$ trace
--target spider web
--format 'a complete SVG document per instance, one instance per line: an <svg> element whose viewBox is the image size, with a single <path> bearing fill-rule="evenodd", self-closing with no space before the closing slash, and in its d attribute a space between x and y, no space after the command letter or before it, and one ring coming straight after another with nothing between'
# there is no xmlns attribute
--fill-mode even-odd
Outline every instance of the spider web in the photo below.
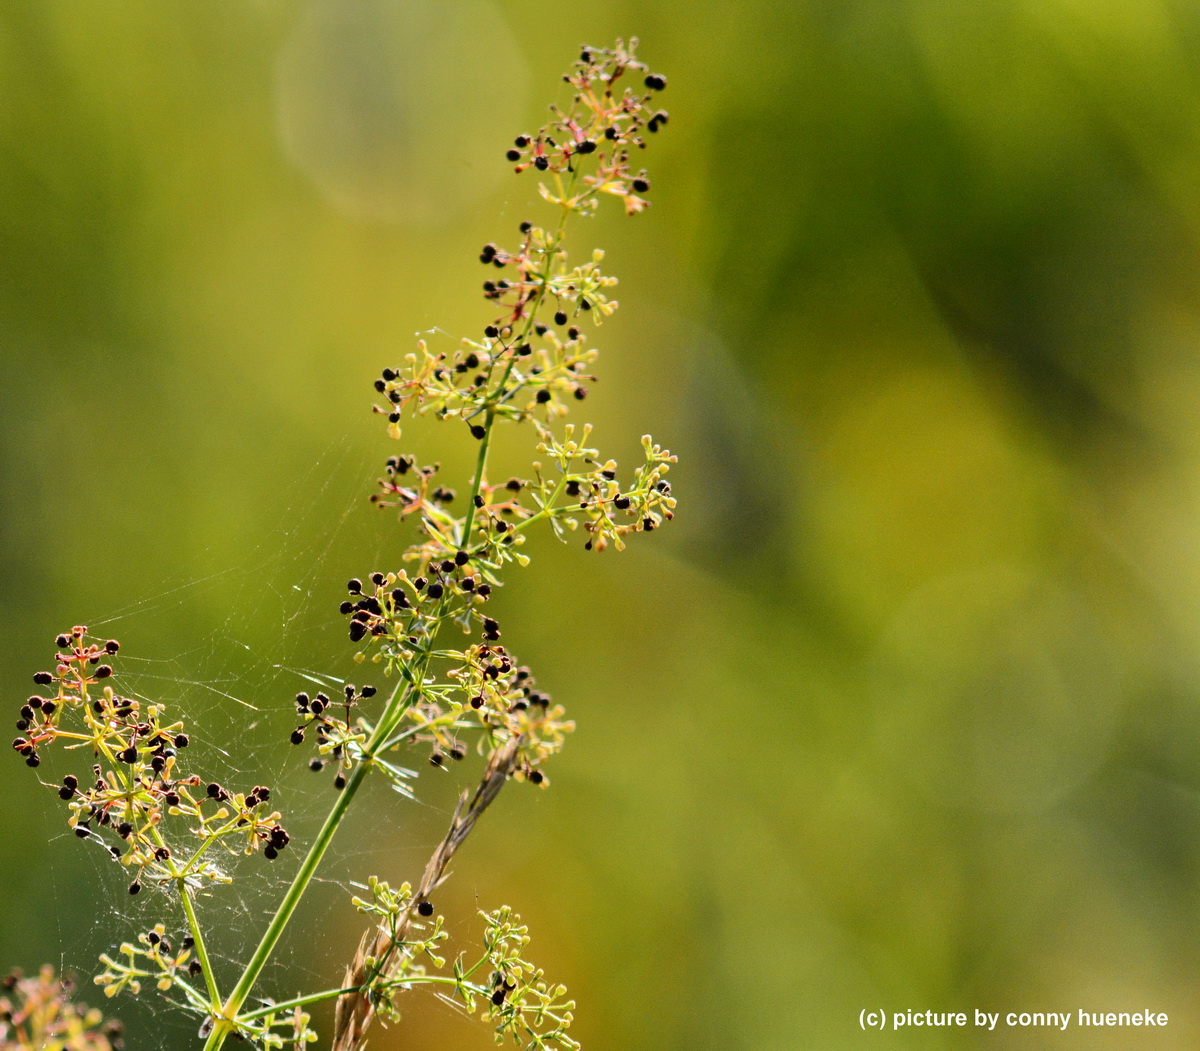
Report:
<svg viewBox="0 0 1200 1051"><path fill-rule="evenodd" d="M124 644L117 660L121 694L168 705L168 718L184 720L191 741L181 769L240 791L267 784L293 843L275 862L214 852L233 883L214 886L195 900L221 993L227 994L248 959L336 795L330 770L314 773L306 766L315 749L290 745L287 738L296 724L294 698L299 689L339 695L345 682L376 684L384 695L388 682L374 665L356 665L337 610L348 576L398 566L405 531L367 503L376 472L377 446L369 464L348 436L330 444L292 491L304 495L284 512L285 527L251 540L240 563L160 591L86 622L93 637L116 637L216 596L227 611L216 627L189 637L169 656L147 656ZM394 884L419 877L425 859L441 839L460 778L422 777L411 800L368 778L271 961L258 981L248 1006L337 986L368 921L349 904L372 872ZM136 899L128 895L129 871L115 863L98 837L80 842L66 829L54 838L72 840L52 847L89 858L83 864L98 901L93 929L59 926L60 968L88 976L97 957L162 922L176 942L187 932L178 901L148 886ZM129 1024L132 1046L189 1046L199 1021L156 992L150 979L136 998L124 993L105 1007ZM398 763L428 770L423 750L401 752ZM313 1012L325 1047L331 1005ZM69 879L54 884L64 903L81 892Z"/></svg>

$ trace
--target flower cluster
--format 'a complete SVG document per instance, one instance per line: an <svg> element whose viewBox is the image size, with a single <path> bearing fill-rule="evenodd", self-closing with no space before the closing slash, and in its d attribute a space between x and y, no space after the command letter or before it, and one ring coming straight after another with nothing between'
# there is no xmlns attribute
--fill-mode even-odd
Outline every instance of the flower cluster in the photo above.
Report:
<svg viewBox="0 0 1200 1051"><path fill-rule="evenodd" d="M101 1011L73 1001L74 987L70 980L56 978L51 967L43 967L37 975L27 977L18 972L8 974L0 984L0 1047L17 1051L119 1051L124 1045L122 1037L123 1025L117 1020L105 1020Z"/></svg>
<svg viewBox="0 0 1200 1051"><path fill-rule="evenodd" d="M374 656L375 663L386 661L385 673L402 671L427 650L442 621L453 615L467 628L473 619L486 627L491 620L481 609L492 593L493 585L488 565L468 565L473 560L465 550L444 551L446 558L425 560L422 573L411 577L406 571L370 574L366 585L356 577L348 582L349 598L341 603L340 610L349 620L350 642L361 643L363 655L378 641L378 651Z"/></svg>
<svg viewBox="0 0 1200 1051"><path fill-rule="evenodd" d="M528 930L507 905L491 913L479 913L485 923L483 953L471 963L462 953L453 961L452 992L470 1012L481 1011L483 1020L494 1022L497 1044L509 1035L518 1046L529 1045L532 1049L578 1049L580 1045L566 1033L573 1020L574 1002L566 999L566 986L546 983L544 972L524 959L524 951L529 942ZM367 887L370 897L354 897L353 904L360 913L372 917L377 926L377 944L384 947L378 956L365 956L363 981L384 1021L398 1021L401 1017L397 997L402 991L429 978L429 968L442 971L447 965L440 948L448 937L442 916L436 915L432 903L407 883L396 889L372 876Z"/></svg>
<svg viewBox="0 0 1200 1051"><path fill-rule="evenodd" d="M480 253L480 262L511 275L483 282L484 297L502 309L477 340L465 339L456 354L432 353L423 341L400 368L386 368L374 385L388 403L375 409L388 417L389 433L398 438L405 409L467 420L473 435L482 440L489 426L480 415L524 419L542 406L550 417L566 412L567 399L582 400L586 395L586 369L597 356L574 320L589 316L596 325L618 307L608 294L617 281L600 270L605 253L595 249L586 263L571 265L564 249L564 220L570 213L592 214L605 194L621 198L629 215L644 210L650 184L645 171L631 169L631 151L646 147L642 131L657 132L669 116L654 105L654 96L667 85L662 75L647 74L641 88L618 86L622 77L646 70L633 56L633 43L610 50L586 48L566 79L576 91L568 109L552 107L553 119L534 135L519 135L507 155L519 172L532 167L550 180L539 185L540 196L560 208L559 222L551 229L522 221L520 245L511 251L489 242Z"/></svg>
<svg viewBox="0 0 1200 1051"><path fill-rule="evenodd" d="M290 741L296 745L304 743L308 731L314 731L318 753L309 763L311 770L321 771L330 759L338 765L334 783L339 790L345 787L347 774L361 754L361 746L367 735L359 729L353 714L360 701L373 697L377 691L374 686L366 685L360 689L348 683L343 689L342 697L335 703L323 691L312 698L304 691L296 695L295 702L300 724L291 732Z"/></svg>
<svg viewBox="0 0 1200 1051"><path fill-rule="evenodd" d="M641 439L645 461L635 469L631 483L622 487L617 480L617 464L612 459L600 461L598 450L585 447L592 428L585 424L577 440L573 425L568 425L561 440L548 429L540 426L538 451L550 456L553 472L544 473L541 463L535 463L535 481L533 497L539 509L534 517L548 519L557 536L564 537L564 529L574 530L582 524L586 536L585 549L603 550L611 540L617 550L624 549L624 537L635 532L650 532L672 517L676 503L665 475L677 458L654 443L648 434Z"/></svg>
<svg viewBox="0 0 1200 1051"><path fill-rule="evenodd" d="M288 835L279 822L281 814L267 806L272 790L260 785L247 792L235 792L181 769L181 754L190 744L182 723L169 721L165 707L118 694L112 685L116 675L110 661L120 649L118 641L90 642L85 626L57 636L54 670L36 673L33 681L43 692L28 698L20 711L13 747L31 767L40 765L43 749L59 741L69 751L83 750L93 761L89 772L64 776L56 790L69 809L68 825L80 839L99 839L133 875L129 893L138 894L147 882L195 891L207 883L228 881L228 876L209 854L209 848L219 843L239 854L260 850L271 860L288 844Z"/></svg>
<svg viewBox="0 0 1200 1051"><path fill-rule="evenodd" d="M635 214L648 205L645 199L635 195L649 192L650 186L645 170L631 171L630 150L646 148L642 130L654 134L669 122L669 115L655 104L655 94L666 89L666 78L660 74L646 72L646 66L634 58L635 39L627 49L620 41L614 50L584 47L573 70L563 78L575 91L571 106L566 111L552 105L554 119L534 135L519 135L505 155L519 173L532 166L537 171L560 177L565 173L574 173L579 157L595 154L598 162L594 173L584 176L584 187L621 198L628 214ZM621 77L634 77L645 72L641 86L627 86L619 94L615 88ZM553 203L562 201L544 187L541 194Z"/></svg>
<svg viewBox="0 0 1200 1051"><path fill-rule="evenodd" d="M400 1013L393 994L398 988L418 981L427 974L427 964L435 969L445 968L446 960L438 949L448 938L442 915L434 916L434 907L427 899L418 897L408 882L395 889L386 882L371 875L367 888L370 897L353 897L352 902L357 911L373 919L381 935L382 952L365 960L366 973L363 984L375 987L381 994L378 1004L386 1021L399 1021Z"/></svg>
<svg viewBox="0 0 1200 1051"><path fill-rule="evenodd" d="M478 727L484 731L479 745L491 752L512 740L518 744L511 777L547 787L549 782L540 766L563 746L565 735L574 730L574 723L564 718L564 708L553 703L550 696L536 688L536 681L528 667L517 667L502 644L483 642L454 655L458 663L446 675L459 689L445 698L415 706L408 712L416 727L452 756L462 746L446 734L449 729Z"/></svg>
<svg viewBox="0 0 1200 1051"><path fill-rule="evenodd" d="M524 745L512 775L545 784L540 765L571 728L559 708L529 703L507 678L492 679L486 690L475 685L480 666L507 673L513 663L498 643L500 625L483 609L507 562L527 563L523 548L529 527L545 520L560 540L581 527L586 550L621 549L630 533L651 531L673 516L675 503L666 475L675 457L644 436L644 461L625 484L618 480L617 464L589 446L590 426L555 433L552 424L585 398L597 352L577 322L588 316L597 324L618 307L608 294L617 280L601 271L604 253L596 249L585 262L573 265L564 246L565 219L572 214L591 214L604 194L622 197L630 214L643 210L650 181L644 170L632 171L631 155L669 119L653 102L667 82L634 59L633 46L612 49L585 48L567 80L574 90L573 101L536 134L519 136L508 156L519 172L531 167L545 175L540 195L560 208L559 222L550 228L523 221L519 247L510 250L488 242L479 261L505 275L484 282L485 298L503 308L476 339L464 339L456 353L434 353L423 340L401 366L384 369L374 386L387 402L374 410L387 416L389 434L397 438L406 411L462 420L482 447L468 505L456 513L456 493L437 482L438 464L422 466L413 454L390 456L373 502L417 519L419 538L402 555L412 568L352 580L342 608L357 658L383 664L386 675L398 674L412 687L405 709L412 726L395 738L430 742L434 764L466 754L457 736L475 720L489 748L519 736ZM484 468L493 427L501 422L533 422L543 460L532 463L532 476L488 483ZM482 645L462 652L433 649L441 625L454 622L465 631L482 628ZM347 722L338 735L328 735L342 756L353 752L373 724ZM432 660L440 656L451 661L445 680L429 675ZM446 687L461 684L469 704ZM636 74L642 83L620 88Z"/></svg>
<svg viewBox="0 0 1200 1051"><path fill-rule="evenodd" d="M495 420L536 422L544 449L562 457L547 426L585 398L597 352L577 322L589 316L596 325L619 305L608 296L617 279L602 272L603 251L594 250L587 262L572 264L565 249L564 224L570 214L591 214L605 193L623 198L631 215L646 207L647 173L631 170L631 151L646 146L643 131L656 132L669 118L652 103L667 82L660 74L646 74L640 87L618 88L620 79L646 70L633 56L635 41L611 50L585 48L567 81L576 92L568 109L552 107L553 119L536 134L519 136L509 154L519 172L531 167L549 179L538 186L543 197L559 207L559 222L549 229L523 221L519 248L510 251L489 242L479 256L483 263L512 275L484 282L484 297L503 308L476 339L464 339L456 352L433 352L423 340L401 366L386 368L374 385L388 403L374 408L388 417L390 435L398 437L405 410L464 420L474 438L487 443ZM615 483L614 464L596 465L584 454L530 494L534 506L514 500L513 489L492 487L477 477L472 506L459 518L447 509L455 494L430 482L436 467L416 468L412 455L391 457L376 502L419 517L426 540L408 553L422 565L460 550L491 563L509 561L521 538L505 535L507 525L517 534L533 518L565 518L580 505L556 506L557 497L583 495L593 519L589 547L602 548L606 538L653 528L674 509L668 486L649 496L639 488L641 477L623 489ZM656 484L674 458L655 447ZM624 516L619 529L605 524L615 510Z"/></svg>
<svg viewBox="0 0 1200 1051"><path fill-rule="evenodd" d="M165 926L158 923L153 929L138 935L136 944L125 942L118 949L119 960L105 953L100 958L106 969L95 980L109 998L127 990L135 995L140 992L142 979L152 979L159 990L165 992L174 988L180 988L190 1001L203 1003L203 995L189 982L202 974L202 966L194 954L194 939L189 935L181 935L175 945L168 939Z"/></svg>
<svg viewBox="0 0 1200 1051"><path fill-rule="evenodd" d="M402 741L430 743L432 765L441 765L445 758L463 759L467 751L460 738L463 731L482 730L480 750L493 749L513 737L521 740L520 757L512 776L539 784L547 783L539 766L562 745L565 734L573 729L560 706L552 706L548 695L537 690L529 668L517 666L500 642L500 624L483 610L493 585L468 566L469 559L461 555L426 567L430 577L409 578L406 573L372 573L367 584L355 578L347 584L351 597L342 604L342 612L350 616L351 641L377 645L375 660L386 660L386 671L397 670L408 680L431 656L449 664L443 681L426 677L404 712L409 726L380 748L382 752ZM374 729L373 722L352 716L359 700L376 695L375 687L346 687L344 700L332 701L324 694L297 694L296 704L303 721L291 734L292 743L302 743L308 730L315 725L319 754L309 765L319 771L331 758L339 764L335 787L344 788L349 770L364 757L363 744ZM429 650L439 623L449 617L478 625L481 641L465 650Z"/></svg>
<svg viewBox="0 0 1200 1051"><path fill-rule="evenodd" d="M484 999L483 1020L493 1022L498 1044L507 1035L519 1046L527 1044L532 1049L578 1049L581 1045L566 1033L573 1021L574 1001L566 999L566 986L548 984L543 971L524 959L524 951L530 940L527 927L520 923L520 917L506 906L492 913L480 912L485 923L484 956L474 968L465 968L460 957L455 966L456 992L470 1011L475 1012L479 998ZM483 991L468 979L485 964L489 969L489 981Z"/></svg>

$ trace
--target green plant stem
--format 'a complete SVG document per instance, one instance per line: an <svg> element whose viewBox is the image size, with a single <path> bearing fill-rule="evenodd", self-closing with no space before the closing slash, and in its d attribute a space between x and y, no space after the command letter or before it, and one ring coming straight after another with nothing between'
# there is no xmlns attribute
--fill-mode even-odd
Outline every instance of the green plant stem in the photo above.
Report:
<svg viewBox="0 0 1200 1051"><path fill-rule="evenodd" d="M276 1012L286 1011L361 992L368 986L352 986L341 988L324 990L271 1004L239 1016L244 1021L252 1021ZM385 983L385 987L395 985L450 984L467 988L477 995L487 995L491 991L483 986L458 981L455 977L436 975L411 975L390 983ZM477 964L468 974L473 973L481 965Z"/></svg>
<svg viewBox="0 0 1200 1051"><path fill-rule="evenodd" d="M361 763L353 772L330 811L242 975L224 1005L204 1046L204 1051L218 1051L233 1028L233 1022L258 977L274 950L342 821L367 772L368 766Z"/></svg>
<svg viewBox="0 0 1200 1051"><path fill-rule="evenodd" d="M271 1004L239 1016L242 1021L253 1021L276 1012L287 1011L313 1004L360 992L362 987L356 986L325 990L318 992L295 997L291 999Z"/></svg>
<svg viewBox="0 0 1200 1051"><path fill-rule="evenodd" d="M403 712L413 695L413 687L398 683L381 719L372 735L365 744L363 758L353 771L330 811L239 980L222 1007L204 1047L204 1051L218 1051L234 1027L234 1020L278 943L346 814L370 767L370 760L386 734L384 727L393 722L393 716Z"/></svg>
<svg viewBox="0 0 1200 1051"><path fill-rule="evenodd" d="M515 352L510 357L496 390L497 398L488 404L484 425L485 433L482 438L460 544L468 548L476 510L476 501L484 476L499 396L505 392L508 379L514 368L516 357ZM564 203L554 235L552 246L548 247L546 265L537 295L525 318L525 325L513 345L518 346L525 342L532 330L548 289L555 256L563 239L567 219L572 209L569 205ZM569 201L577 181L579 170L577 165L573 170L563 201Z"/></svg>
<svg viewBox="0 0 1200 1051"><path fill-rule="evenodd" d="M186 916L198 959L202 967L211 1005L214 1009L220 1006L221 998L194 905L186 887L184 877L179 878L179 890L181 903Z"/></svg>
<svg viewBox="0 0 1200 1051"><path fill-rule="evenodd" d="M485 421L483 425L485 432L481 441L466 515L460 544L465 547L469 545L476 507L476 500L485 474L495 415L494 406L489 406L486 413ZM510 360L509 369L513 365Z"/></svg>

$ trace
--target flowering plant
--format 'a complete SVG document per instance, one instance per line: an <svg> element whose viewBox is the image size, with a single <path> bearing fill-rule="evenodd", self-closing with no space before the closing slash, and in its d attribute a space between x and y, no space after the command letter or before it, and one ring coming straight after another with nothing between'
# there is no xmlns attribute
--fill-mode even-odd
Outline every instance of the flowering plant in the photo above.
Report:
<svg viewBox="0 0 1200 1051"><path fill-rule="evenodd" d="M585 48L566 78L573 95L537 133L519 135L506 155L518 173L532 168L556 218L546 226L523 221L515 248L485 244L479 261L497 273L482 285L494 313L479 337L464 339L455 351L435 352L423 343L374 382L389 436L400 440L406 415L423 414L458 423L479 449L463 500L410 452L389 457L373 502L415 525L415 538L395 567L350 580L340 605L355 662L384 682L296 696L290 742L310 749L309 767L332 772L333 803L254 951L232 984L216 973L196 900L231 879L224 861L229 852L278 859L291 843L269 786L229 787L184 767L189 735L165 707L120 693L117 640L93 640L82 625L59 636L52 669L33 676L39 691L21 707L15 750L35 769L54 745L86 754L91 769L67 774L55 786L77 837L101 840L130 875L129 893L158 889L179 912L105 955L97 983L109 997L151 984L199 1018L205 1051L216 1051L232 1035L266 1048L304 1047L318 1040L307 1009L320 1001L337 1000L332 1046L340 1051L362 1048L373 1019L397 1020L401 993L428 984L493 1024L498 1038L537 1048L578 1048L568 1032L575 1004L524 957L529 933L509 906L483 913L483 953L445 955L448 934L431 901L453 856L508 780L548 787L545 766L575 727L509 649L488 604L507 566L529 562L523 547L533 527L545 523L561 540L580 532L587 550L621 549L632 534L654 530L672 517L675 501L666 476L675 457L646 436L641 461L622 482L616 463L591 447L591 428L560 422L587 395L597 354L586 331L618 308L598 249L580 263L567 253L567 220L593 214L604 197L618 197L629 216L646 208L649 177L632 159L670 119L654 102L667 83L636 60L633 41L611 49ZM365 779L380 776L408 796L416 773L396 760L398 750L422 745L434 766L464 759L473 750L482 757L483 771L473 790L465 790L419 881L395 887L372 875L354 905L370 924L340 986L250 1008L247 1002ZM510 423L532 428L538 457L520 476L492 478L488 461L495 429ZM91 1014L81 1014L85 1034L60 1047L105 1047ZM445 641L456 628L463 641Z"/></svg>

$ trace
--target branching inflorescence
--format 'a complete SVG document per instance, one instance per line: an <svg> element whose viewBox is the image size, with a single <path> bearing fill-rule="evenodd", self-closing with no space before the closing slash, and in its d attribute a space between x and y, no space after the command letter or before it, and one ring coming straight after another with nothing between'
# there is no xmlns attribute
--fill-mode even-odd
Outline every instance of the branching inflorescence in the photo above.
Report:
<svg viewBox="0 0 1200 1051"><path fill-rule="evenodd" d="M290 741L311 748L309 767L334 769L335 801L254 953L233 986L223 992L206 951L195 899L229 878L220 862L224 850L276 858L290 841L263 785L241 793L181 768L188 735L160 706L121 696L113 687L116 641L93 642L81 626L59 637L54 670L34 676L41 691L22 707L14 749L36 768L46 747L58 743L87 755L90 768L55 785L78 837L101 840L131 874L130 893L149 887L168 891L183 913L178 935L161 923L105 957L97 982L109 996L150 982L199 1016L206 1051L216 1051L231 1034L268 1048L315 1043L307 1008L323 1000L337 1000L332 1046L338 1051L361 1049L372 1019L397 1020L399 993L425 983L494 1024L497 1039L537 1048L577 1048L567 1032L575 1005L524 958L528 932L508 906L484 914L483 950L473 962L461 953L447 967L445 929L430 900L459 846L509 779L548 786L544 766L574 726L508 649L488 605L506 565L529 562L523 549L531 527L544 521L561 540L581 530L587 550L621 549L630 533L651 531L673 516L674 500L666 476L674 457L645 436L642 461L623 483L615 463L590 446L590 427L559 423L587 394L597 353L584 330L618 308L598 249L581 263L568 256L565 234L570 216L593 214L604 196L618 197L630 216L646 208L649 177L631 159L669 119L654 101L667 82L635 59L633 42L608 50L586 47L566 79L573 97L538 133L518 136L506 155L517 171L538 172L540 195L558 212L552 225L521 222L515 248L485 244L479 261L499 273L483 283L484 298L498 310L478 339L464 339L455 352L434 353L425 343L374 381L390 437L399 439L405 413L457 420L479 449L465 499L437 482L438 466L419 466L414 454L391 456L372 501L416 523L417 536L395 568L350 580L341 606L357 663L377 667L391 687L346 685L340 694L298 692ZM484 768L475 789L463 792L449 826L417 884L394 888L372 875L354 906L371 921L341 986L248 1010L247 1001L366 775L375 771L408 796L415 776L394 754L421 743L435 766L481 754ZM489 482L489 448L500 423L531 424L539 457L522 475ZM452 627L466 637L458 649L441 640Z"/></svg>

